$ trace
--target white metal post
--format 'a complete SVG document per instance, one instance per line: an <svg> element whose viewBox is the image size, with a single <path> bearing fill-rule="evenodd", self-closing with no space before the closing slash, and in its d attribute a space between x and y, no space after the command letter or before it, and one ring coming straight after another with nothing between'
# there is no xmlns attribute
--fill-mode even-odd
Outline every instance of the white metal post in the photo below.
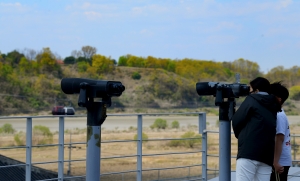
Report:
<svg viewBox="0 0 300 181"><path fill-rule="evenodd" d="M86 156L86 181L100 181L100 165L101 155L100 157L101 135L100 126L88 126L88 131Z"/></svg>
<svg viewBox="0 0 300 181"><path fill-rule="evenodd" d="M27 118L26 129L26 181L31 181L31 170L32 164L31 166L32 162L32 118L30 117L31 118Z"/></svg>
<svg viewBox="0 0 300 181"><path fill-rule="evenodd" d="M137 134L137 139L138 137L137 144L137 181L142 181L142 124L143 126L142 121L142 115L138 115L138 122L137 127L138 125Z"/></svg>
<svg viewBox="0 0 300 181"><path fill-rule="evenodd" d="M59 117L59 141L58 158L58 180L63 180L64 174L64 117Z"/></svg>
<svg viewBox="0 0 300 181"><path fill-rule="evenodd" d="M207 140L206 123L206 113L200 113L198 118L199 132L201 135L202 133L202 180L207 181Z"/></svg>

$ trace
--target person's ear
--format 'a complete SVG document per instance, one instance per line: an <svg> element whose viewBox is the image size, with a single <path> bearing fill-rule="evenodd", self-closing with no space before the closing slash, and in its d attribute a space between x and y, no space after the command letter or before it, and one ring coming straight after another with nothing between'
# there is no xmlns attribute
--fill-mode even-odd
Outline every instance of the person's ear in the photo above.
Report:
<svg viewBox="0 0 300 181"><path fill-rule="evenodd" d="M283 99L277 96L275 96L278 103L281 105L283 103L281 102L282 100Z"/></svg>
<svg viewBox="0 0 300 181"><path fill-rule="evenodd" d="M280 103L281 105L282 103L282 98L278 97L277 98Z"/></svg>

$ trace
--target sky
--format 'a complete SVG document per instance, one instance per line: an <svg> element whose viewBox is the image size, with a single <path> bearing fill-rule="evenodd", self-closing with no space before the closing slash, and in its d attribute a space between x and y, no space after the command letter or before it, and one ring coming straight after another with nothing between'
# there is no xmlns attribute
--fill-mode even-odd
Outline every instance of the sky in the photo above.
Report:
<svg viewBox="0 0 300 181"><path fill-rule="evenodd" d="M91 46L97 48L97 53L117 60L121 56L129 54L142 57L153 56L159 58L209 60L220 62L231 62L237 59L242 58L258 63L262 72L266 73L276 66L283 66L287 69L296 66L300 66L300 1L292 0L243 0L239 1L233 0L29 0L0 0L0 52L6 53L16 50L32 49L39 51L48 46L52 51L63 58L70 56L73 50L80 50L84 46Z"/></svg>

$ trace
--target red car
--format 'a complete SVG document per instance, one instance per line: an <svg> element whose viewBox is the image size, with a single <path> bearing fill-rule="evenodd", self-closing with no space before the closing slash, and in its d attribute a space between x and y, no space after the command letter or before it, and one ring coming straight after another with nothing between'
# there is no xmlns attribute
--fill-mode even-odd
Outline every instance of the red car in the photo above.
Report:
<svg viewBox="0 0 300 181"><path fill-rule="evenodd" d="M54 106L52 109L52 114L55 115L64 115L65 113L65 111L64 106Z"/></svg>

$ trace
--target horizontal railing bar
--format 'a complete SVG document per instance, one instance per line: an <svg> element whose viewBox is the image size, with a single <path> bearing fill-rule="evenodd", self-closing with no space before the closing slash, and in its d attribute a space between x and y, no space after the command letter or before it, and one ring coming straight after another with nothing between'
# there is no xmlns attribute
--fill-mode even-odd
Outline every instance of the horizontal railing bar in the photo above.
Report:
<svg viewBox="0 0 300 181"><path fill-rule="evenodd" d="M200 115L198 114L203 114L206 112L188 112L184 113L144 113L138 114L140 113L130 114L106 114L109 116L136 116L140 115L145 116L153 116L168 115L184 115L195 114Z"/></svg>
<svg viewBox="0 0 300 181"><path fill-rule="evenodd" d="M195 114L200 115L198 114L203 114L206 112L189 112L185 113L145 113L137 114L139 113L131 114L107 114L107 116L136 116L140 115L145 116L153 116L170 115L186 115ZM0 119L7 119L30 118L48 118L65 117L87 117L87 115L86 114L83 114L79 115L54 115L36 116L0 116Z"/></svg>
<svg viewBox="0 0 300 181"><path fill-rule="evenodd" d="M300 175L289 175L287 176L296 177L300 177Z"/></svg>
<svg viewBox="0 0 300 181"><path fill-rule="evenodd" d="M202 139L200 138L156 138L158 139L153 139L141 140L144 141L157 141L172 140L189 140L198 139ZM109 141L101 141L101 143L107 143L122 142L136 142L140 140L111 140Z"/></svg>
<svg viewBox="0 0 300 181"><path fill-rule="evenodd" d="M64 176L64 179L68 179L77 178L82 178L87 177L85 175L83 176L76 176L68 177ZM35 181L47 181L58 180L58 178L51 178L53 179L49 179L37 180Z"/></svg>
<svg viewBox="0 0 300 181"><path fill-rule="evenodd" d="M214 157L219 157L219 155L213 154L207 154L207 156Z"/></svg>
<svg viewBox="0 0 300 181"><path fill-rule="evenodd" d="M64 143L64 145L69 145L74 144L78 145L76 144L86 144L86 142L72 142L70 143Z"/></svg>
<svg viewBox="0 0 300 181"><path fill-rule="evenodd" d="M86 159L74 159L70 160L64 160L64 162L73 162L86 161Z"/></svg>
<svg viewBox="0 0 300 181"><path fill-rule="evenodd" d="M26 164L15 164L17 165L12 165L0 166L0 168L14 167L22 166L26 166Z"/></svg>
<svg viewBox="0 0 300 181"><path fill-rule="evenodd" d="M37 180L35 181L47 181L60 180L57 178L53 178L49 179ZM65 177L64 178L65 180Z"/></svg>
<svg viewBox="0 0 300 181"><path fill-rule="evenodd" d="M157 141L172 140L189 140L198 139L202 139L200 138L159 138L155 139L151 139L143 140L144 141Z"/></svg>
<svg viewBox="0 0 300 181"><path fill-rule="evenodd" d="M219 133L219 131L208 130L204 130L203 132L208 133Z"/></svg>
<svg viewBox="0 0 300 181"><path fill-rule="evenodd" d="M101 141L101 143L108 143L121 142L135 142L139 140L111 140L109 141Z"/></svg>
<svg viewBox="0 0 300 181"><path fill-rule="evenodd" d="M209 133L219 133L219 131L209 130L205 130L202 132ZM229 132L232 134L234 134L234 132Z"/></svg>
<svg viewBox="0 0 300 181"><path fill-rule="evenodd" d="M207 154L207 156L214 157L219 157L219 155L215 154ZM231 154L231 158L236 158L236 156L232 156Z"/></svg>
<svg viewBox="0 0 300 181"><path fill-rule="evenodd" d="M219 171L219 169L213 169L207 168L207 171Z"/></svg>
<svg viewBox="0 0 300 181"><path fill-rule="evenodd" d="M101 160L103 159L107 159L118 158L122 158L135 157L139 155L125 155L123 156L118 156L106 157L102 157Z"/></svg>
<svg viewBox="0 0 300 181"><path fill-rule="evenodd" d="M34 148L39 147L47 147L60 146L60 144L46 144L44 145L33 145L30 147L36 147Z"/></svg>
<svg viewBox="0 0 300 181"><path fill-rule="evenodd" d="M27 146L15 146L11 147L1 147L0 150L13 149L27 148Z"/></svg>
<svg viewBox="0 0 300 181"><path fill-rule="evenodd" d="M189 178L189 181L204 180L203 179L205 178L197 178L199 179L195 178L196 179L192 178Z"/></svg>
<svg viewBox="0 0 300 181"><path fill-rule="evenodd" d="M112 172L104 173L100 174L100 176L110 175L114 174L127 173L137 172L137 170L129 170L127 171L116 172Z"/></svg>
<svg viewBox="0 0 300 181"><path fill-rule="evenodd" d="M151 154L144 154L141 156L155 156L164 155L179 154L189 154L196 153L205 152L201 150L201 151L187 152L171 152L165 153Z"/></svg>
<svg viewBox="0 0 300 181"><path fill-rule="evenodd" d="M181 166L175 167L171 167L157 168L144 169L141 171L146 171L161 170L174 169L183 168L194 167L198 166L202 166L205 164L196 164L194 165Z"/></svg>
<svg viewBox="0 0 300 181"><path fill-rule="evenodd" d="M50 161L46 162L32 162L32 165L39 165L43 164L56 163L61 162L59 161Z"/></svg>

